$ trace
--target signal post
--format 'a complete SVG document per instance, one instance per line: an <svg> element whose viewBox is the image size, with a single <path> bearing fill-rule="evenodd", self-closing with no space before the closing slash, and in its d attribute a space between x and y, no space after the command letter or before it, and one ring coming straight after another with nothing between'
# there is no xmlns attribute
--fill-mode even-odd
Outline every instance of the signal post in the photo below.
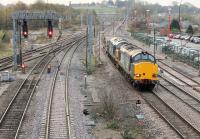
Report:
<svg viewBox="0 0 200 139"><path fill-rule="evenodd" d="M28 21L31 20L46 20L48 21L47 30L47 36L50 38L52 38L53 34L53 22L54 20L58 20L59 17L58 16L54 11L39 11L35 12L29 11L17 11L19 12L15 12L12 16L13 24L13 35L12 39L13 51L13 56L14 66L13 64L14 70L17 70L17 67L19 64L21 68L23 63L22 54L21 42L22 36L21 38L22 34L26 40L28 37Z"/></svg>

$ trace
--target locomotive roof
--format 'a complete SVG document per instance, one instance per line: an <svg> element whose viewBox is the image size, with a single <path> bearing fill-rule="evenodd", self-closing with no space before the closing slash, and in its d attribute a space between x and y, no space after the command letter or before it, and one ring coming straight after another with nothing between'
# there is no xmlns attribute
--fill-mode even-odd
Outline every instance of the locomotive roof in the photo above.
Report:
<svg viewBox="0 0 200 139"><path fill-rule="evenodd" d="M121 49L121 51L126 53L130 56L134 56L137 55L137 54L142 52L142 49L138 48L135 46L131 44L125 45L127 44L123 45L123 47L121 47L120 51Z"/></svg>
<svg viewBox="0 0 200 139"><path fill-rule="evenodd" d="M122 38L117 37L113 37L115 38L110 39L111 43L115 46L118 47L122 46L124 44L129 44L128 41Z"/></svg>
<svg viewBox="0 0 200 139"><path fill-rule="evenodd" d="M116 37L112 38L111 37L110 41L115 44L115 43L126 42L128 43L127 40L126 40L122 38Z"/></svg>

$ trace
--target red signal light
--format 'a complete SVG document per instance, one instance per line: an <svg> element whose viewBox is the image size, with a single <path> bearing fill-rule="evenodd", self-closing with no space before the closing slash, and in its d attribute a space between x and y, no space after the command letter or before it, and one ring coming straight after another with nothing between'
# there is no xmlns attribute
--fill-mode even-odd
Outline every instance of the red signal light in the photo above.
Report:
<svg viewBox="0 0 200 139"><path fill-rule="evenodd" d="M53 30L52 21L50 20L48 20L48 23L47 34L50 39L53 35Z"/></svg>
<svg viewBox="0 0 200 139"><path fill-rule="evenodd" d="M50 39L53 35L53 32L52 31L48 31L48 36Z"/></svg>
<svg viewBox="0 0 200 139"><path fill-rule="evenodd" d="M25 38L29 37L28 36L28 30L27 21L25 20L23 20L22 31L24 33L22 33Z"/></svg>
<svg viewBox="0 0 200 139"><path fill-rule="evenodd" d="M28 37L28 32L24 31L23 33L22 31L22 35L26 38Z"/></svg>
<svg viewBox="0 0 200 139"><path fill-rule="evenodd" d="M24 37L26 34L27 36L27 32L23 32Z"/></svg>
<svg viewBox="0 0 200 139"><path fill-rule="evenodd" d="M52 35L52 33L53 32L49 31L49 35Z"/></svg>

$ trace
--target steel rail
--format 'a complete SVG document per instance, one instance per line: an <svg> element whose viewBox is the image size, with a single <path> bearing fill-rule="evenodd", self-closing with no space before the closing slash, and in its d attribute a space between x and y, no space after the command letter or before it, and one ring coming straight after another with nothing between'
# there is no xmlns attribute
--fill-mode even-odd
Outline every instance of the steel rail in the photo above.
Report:
<svg viewBox="0 0 200 139"><path fill-rule="evenodd" d="M166 64L166 63L159 61L161 63L165 66L169 68L173 71L174 71L182 76L183 76L194 83L194 84L199 85L200 85L200 83L197 81L196 81L190 77L173 68ZM169 71L165 69L165 68L160 65L159 66L159 67L169 74L175 77L177 77L175 78L182 82L186 84L191 87L194 87L194 85L192 85L186 81L185 81L176 75L175 75Z"/></svg>
<svg viewBox="0 0 200 139"><path fill-rule="evenodd" d="M50 120L51 112L51 107L53 98L54 88L55 90L56 79L59 71L58 67L56 71L56 72L53 78L53 81L51 87L50 93L50 97L48 102L49 102L48 106L47 115L46 127L45 134L45 138L48 139L49 137ZM71 45L66 51L62 59L63 60L65 56L74 45ZM59 63L59 67L60 65L62 63Z"/></svg>
<svg viewBox="0 0 200 139"><path fill-rule="evenodd" d="M176 85L171 81L167 79L162 77L163 80L169 83L169 84L177 89L186 95L190 97L194 100L200 104L200 100L194 96L189 93L181 87L177 85ZM172 92L172 91L167 88L167 87L162 84L158 84L160 85L169 91ZM175 91L174 94L175 95L176 95ZM183 99L183 101L184 101L184 100Z"/></svg>
<svg viewBox="0 0 200 139"><path fill-rule="evenodd" d="M50 126L51 110L52 104L54 91L55 89L56 82L57 80L56 81L59 71L58 67L56 71L56 72L53 78L52 86L51 87L50 95L48 107L47 117L46 126L45 135L45 139L48 139L49 138L50 130ZM61 65L62 64L64 59L72 47L75 45L77 45L75 49L71 55L70 59L69 60L70 62L76 49L80 44L82 41L83 40L78 40L78 41L74 43L74 45L73 45L67 49L59 64L60 67ZM69 134L68 134L70 138L71 139L70 134L71 134L70 131L70 125L69 127L70 120L68 119L67 121L69 122L66 123L68 126L69 131L68 129ZM67 111L66 112L66 117L70 116L69 115ZM66 89L66 85L65 83L65 87ZM65 101L66 103L66 99L65 97ZM66 81L67 76L65 79Z"/></svg>
<svg viewBox="0 0 200 139"><path fill-rule="evenodd" d="M160 117L161 118L176 132L182 139L185 139L185 136L171 123L158 109L147 99L143 96L142 97L151 108L157 113Z"/></svg>
<svg viewBox="0 0 200 139"><path fill-rule="evenodd" d="M196 138L196 135L200 135L198 130L195 129L191 124L191 123L186 120L170 106L162 99L156 94L157 93L152 92L148 94L151 95L153 95L154 98L147 96L149 95L144 93L143 92L142 97L154 110L154 111L158 113L164 121L166 121L169 126L182 138L187 139L187 134L190 131L186 131L185 128L191 129L193 135L194 133ZM162 110L156 107L161 107L161 105L163 105L165 106ZM168 113L166 115L162 114L164 110L165 111ZM157 99L163 103L161 104L159 104L157 100ZM175 122L179 120L183 121L181 122L183 123L177 122L177 123ZM171 116L175 117L172 119L168 118ZM173 121L173 119L176 120L176 121ZM178 128L177 125L177 124L179 124ZM155 104L152 103L154 102ZM169 112L171 111L172 113ZM184 133L185 131L186 133Z"/></svg>
<svg viewBox="0 0 200 139"><path fill-rule="evenodd" d="M67 119L68 123L69 135L69 139L72 139L71 130L71 124L70 126L71 122L70 116L70 112L69 108L70 110L69 97L69 74L70 70L71 62L72 61L70 60L67 65L66 70L67 68L66 72L65 85L65 97L66 107ZM72 59L74 54L77 50L79 46L80 45L78 45L73 52L71 56L71 59Z"/></svg>
<svg viewBox="0 0 200 139"><path fill-rule="evenodd" d="M5 111L0 120L0 126L1 126L3 121L11 106L15 100L20 91L25 84L28 80L28 79L31 75L38 65L43 64L42 61L46 59L48 55L49 57L49 55L53 53L51 52L49 53L45 56L38 62L37 62L33 68L28 74L23 82L20 86L19 88L10 102L8 106ZM19 128L21 125L21 124L23 117L24 116L28 106L29 105L26 105L25 110L23 113L22 118L19 125L17 130L16 133L18 133ZM29 99L27 104L29 104L30 100L31 99ZM35 91L33 90L31 94ZM39 80L40 79L38 79L37 84ZM17 138L17 134L15 134L16 136ZM35 90L36 85L34 88ZM62 51L62 50L63 49L59 50ZM41 77L41 75L38 76ZM55 52L57 52L56 50Z"/></svg>
<svg viewBox="0 0 200 139"><path fill-rule="evenodd" d="M174 125L174 124L169 121L166 117L166 116L163 115L160 111L161 110L159 110L148 100L142 95L144 94L140 94L141 96L150 107L159 115L160 115L160 118L164 120L171 128L172 130L176 132L178 136L184 139L186 139L186 138ZM107 57L106 57L114 68L116 70L121 74L123 74L118 70L117 70L116 66L114 66L110 59ZM123 78L124 79L125 79L124 75ZM132 84L131 87L133 87ZM146 93L145 91L144 95ZM130 81L129 83L131 84Z"/></svg>
<svg viewBox="0 0 200 139"><path fill-rule="evenodd" d="M73 35L73 34L69 37L71 38L64 38L59 40L55 42L50 43L35 49L30 50L22 53L22 54L24 58L25 63L26 61L30 61L29 57L27 58L25 58L31 54L34 54L39 53L44 50L46 50L58 44L59 45L65 41L72 40L76 38L77 36L78 35ZM10 68L13 66L12 61L13 61L13 57L12 56L8 56L8 57L1 58L0 61L0 71ZM30 59L33 60L34 60L34 58ZM37 56L40 57L42 56Z"/></svg>
<svg viewBox="0 0 200 139"><path fill-rule="evenodd" d="M152 91L152 94L157 97L160 101L162 101L164 105L172 111L173 111L174 115L175 114L183 121L189 126L190 126L193 131L194 129L194 132L198 134L199 135L200 135L200 131L198 130L194 127L193 126L191 123L184 118L170 106L166 103L168 102L166 102L156 94L156 91ZM148 104L149 103L151 102L145 98L144 98L145 94L144 92L142 95L144 99L147 100ZM176 127L176 128L179 132L181 131L177 128L182 128L180 127ZM158 108L157 110L159 111ZM163 116L165 117L164 114ZM173 125L171 122L170 123Z"/></svg>
<svg viewBox="0 0 200 139"><path fill-rule="evenodd" d="M200 110L199 110L195 108L190 104L188 104L190 103L186 101L187 99L185 100L184 101L185 97L184 99L179 96L178 96L176 92L174 92L165 86L166 85L159 84L159 86L160 86L166 90L168 92L179 99L184 103L195 111L200 114ZM199 100L191 95L185 91L178 88L177 87L176 85L172 84L169 82L172 86L179 90L185 95L191 98L189 98L189 99L193 99L194 101L192 102L196 101L200 107L200 100ZM196 103L195 105L197 105Z"/></svg>

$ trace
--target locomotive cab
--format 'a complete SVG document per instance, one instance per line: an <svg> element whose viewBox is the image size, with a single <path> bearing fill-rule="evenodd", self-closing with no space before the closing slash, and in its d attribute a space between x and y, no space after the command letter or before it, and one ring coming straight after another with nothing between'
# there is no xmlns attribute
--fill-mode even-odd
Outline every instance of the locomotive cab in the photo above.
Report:
<svg viewBox="0 0 200 139"><path fill-rule="evenodd" d="M134 80L134 84L138 85L136 86L151 88L149 89L153 89L158 80L158 65L156 64L156 60L154 56L146 52L142 52L137 54L133 57L132 58L132 75Z"/></svg>

